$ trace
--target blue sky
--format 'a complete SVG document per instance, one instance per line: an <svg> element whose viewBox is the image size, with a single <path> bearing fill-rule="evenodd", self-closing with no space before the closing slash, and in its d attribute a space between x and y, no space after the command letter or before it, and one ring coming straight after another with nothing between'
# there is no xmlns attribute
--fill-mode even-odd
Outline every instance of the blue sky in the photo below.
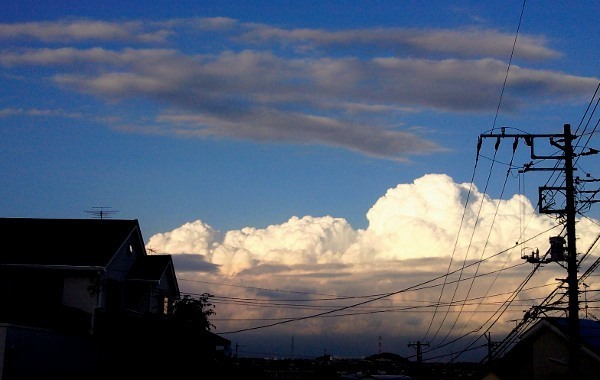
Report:
<svg viewBox="0 0 600 380"><path fill-rule="evenodd" d="M190 291L228 292L216 284L244 285L273 290L301 287L311 294L358 294L368 290L343 287L333 267L354 268L368 262L383 260L365 279L381 278L387 260L420 260L417 248L403 252L391 248L406 243L431 249L424 257L436 257L438 268L447 267L461 214L461 194L470 182L491 198L490 206L518 204L505 213L535 212L518 196L522 192L535 207L538 189L551 174L517 175L518 166L531 161L522 143L504 189L512 141L505 140L492 163L494 140L485 140L476 166L478 135L506 128L508 133L561 134L565 123L589 132L599 119L585 110L596 100L599 54L596 22L600 7L597 2L445 1L180 1L176 2L4 1L0 5L0 170L3 178L0 193L0 213L8 217L87 218L98 206L114 212L113 218L138 219L145 238L156 252L173 254ZM597 176L597 156L581 162L580 172ZM331 279L303 284L301 272L314 264L314 278ZM431 242L446 234L446 247ZM521 214L506 225L525 224ZM512 239L500 234L495 248ZM589 147L598 139L591 133ZM298 282L277 282L284 277ZM593 207L587 216L598 215Z"/></svg>

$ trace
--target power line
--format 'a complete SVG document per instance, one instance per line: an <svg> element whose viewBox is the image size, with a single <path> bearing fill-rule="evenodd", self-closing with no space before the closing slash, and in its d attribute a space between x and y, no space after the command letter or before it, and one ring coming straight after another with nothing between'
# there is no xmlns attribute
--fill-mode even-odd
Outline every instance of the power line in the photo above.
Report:
<svg viewBox="0 0 600 380"><path fill-rule="evenodd" d="M494 129L502 102L503 96L505 90L509 72L511 67L513 57L519 33L523 18L525 8L526 0L524 0L522 6L514 39L505 76L499 98L492 126L492 130ZM461 230L465 214L463 213L455 245L448 268L448 272L450 270L456 249L456 247ZM471 187L468 194L470 195L474 177L475 169L477 165L479 154L479 147L481 143L480 139L478 143L478 148L474 171L473 172L473 176L471 180ZM434 313L424 337L424 339L427 337L432 326L433 321L435 317L435 313ZM440 330L441 326L444 322L447 314L443 317L443 321L438 325L438 329L434 334L432 341L436 337ZM445 286L443 286L438 299L441 299ZM468 197L465 206L465 213L468 203ZM454 295L455 297L457 288L455 288ZM468 251L466 256L465 254L465 260L467 259ZM477 223L477 220L475 223L474 230Z"/></svg>

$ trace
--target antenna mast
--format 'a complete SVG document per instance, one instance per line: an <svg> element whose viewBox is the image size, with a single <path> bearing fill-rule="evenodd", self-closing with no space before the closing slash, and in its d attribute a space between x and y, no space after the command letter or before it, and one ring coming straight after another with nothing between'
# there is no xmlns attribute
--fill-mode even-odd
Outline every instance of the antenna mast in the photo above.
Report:
<svg viewBox="0 0 600 380"><path fill-rule="evenodd" d="M93 210L85 211L87 213L92 215L92 218L97 219L110 219L112 215L118 212L117 210L106 210L111 208L112 207L102 206L98 206L96 207L92 207Z"/></svg>

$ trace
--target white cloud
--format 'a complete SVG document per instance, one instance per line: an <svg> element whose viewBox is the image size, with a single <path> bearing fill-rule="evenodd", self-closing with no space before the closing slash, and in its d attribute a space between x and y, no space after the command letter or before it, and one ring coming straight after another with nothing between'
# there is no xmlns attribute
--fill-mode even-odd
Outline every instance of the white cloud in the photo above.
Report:
<svg viewBox="0 0 600 380"><path fill-rule="evenodd" d="M167 252L175 254L193 254L208 255L213 248L213 244L219 240L220 233L207 224L199 220L193 222L187 223L172 231L158 234L151 237L147 246L155 250L162 252Z"/></svg>
<svg viewBox="0 0 600 380"><path fill-rule="evenodd" d="M170 232L153 236L147 244L162 253L201 253L214 263L223 265L225 275L234 275L251 267L266 264L296 265L331 264L335 263L362 264L376 260L402 260L429 257L449 257L458 235L460 235L458 250L464 251L469 248L480 253L486 243L491 253L507 248L507 244L522 241L518 218L524 213L530 215L535 210L527 199L517 195L508 200L492 200L480 193L476 187L465 184L455 184L449 176L431 174L418 179L411 184L403 184L391 189L373 205L366 215L370 226L365 230L354 230L343 218L305 216L301 218L293 216L287 222L262 229L250 227L225 233L222 239L217 241L217 232L204 222L188 223ZM528 230L543 231L553 226L553 219L542 215L529 223ZM476 220L478 233L473 241L469 240ZM464 203L471 191L469 205L466 209ZM492 232L488 242L487 238L490 227ZM462 218L464 225L459 224Z"/></svg>
<svg viewBox="0 0 600 380"><path fill-rule="evenodd" d="M490 324L490 316L523 280L531 268L521 257L521 248L528 255L536 246L543 255L548 246L548 238L560 232L552 218L537 214L529 201L520 195L504 200L489 198L468 184L458 184L446 175L430 174L388 190L367 213L369 224L365 230L354 230L343 218L306 216L290 218L287 222L262 229L249 227L220 234L203 222L188 223L170 232L150 237L148 247L159 253L202 255L208 264L219 266L219 272L193 274L182 270L184 285L181 290L199 293L207 291L215 295L250 300L246 307L228 302L218 303L218 331L229 331L267 324L280 318L296 318L374 299L378 295L391 293L381 299L332 314L349 314L344 317L320 317L292 323L265 329L265 333L312 335L333 333L356 334L361 325L370 331L385 330L391 335L398 323L412 325L410 334L424 334L432 316L432 306L440 297L442 302L458 302L446 319L440 335L451 332L457 334ZM559 265L549 263L535 276L530 289L520 295L521 303L510 309L501 319L520 318L525 310L557 285L555 278L566 275ZM316 303L313 308L267 307L269 303L284 298L330 298ZM579 225L580 251L591 244L600 230L598 224L582 221ZM514 325L500 322L493 328L496 333L507 332ZM447 278L444 294L440 296L443 273L453 273ZM447 309L441 306L435 320L440 323ZM464 311L458 320L456 312L461 305ZM231 321L227 316L237 319L255 318L255 320ZM334 296L355 297L341 301ZM410 333L396 330L399 335ZM527 215L527 222L519 220Z"/></svg>

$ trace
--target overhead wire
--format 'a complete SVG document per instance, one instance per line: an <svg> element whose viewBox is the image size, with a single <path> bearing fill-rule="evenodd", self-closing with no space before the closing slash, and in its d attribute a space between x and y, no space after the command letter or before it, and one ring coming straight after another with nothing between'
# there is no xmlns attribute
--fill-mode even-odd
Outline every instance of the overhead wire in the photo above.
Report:
<svg viewBox="0 0 600 380"><path fill-rule="evenodd" d="M561 302L560 299L556 301L555 300L553 304L555 305L560 303ZM582 263L585 258L585 255L584 257L582 257L581 261ZM595 130L594 128L594 132L595 134ZM563 297L565 296L563 293ZM561 298L562 300L562 297Z"/></svg>
<svg viewBox="0 0 600 380"><path fill-rule="evenodd" d="M366 304L372 302L397 294L401 292L412 290L417 290L416 286L412 286L402 290L394 292L388 293L383 293L375 295L370 296L348 297L338 297L331 295L330 299L322 299L322 301L329 300L359 299L362 298L366 300L356 303L352 305L345 306L340 308L336 308L332 310L328 310L325 312L299 318L287 318L279 322L286 323L316 317L334 317L342 315L344 316L351 315L356 315L356 313L351 313L335 315L331 315L337 312L347 310L353 308L357 309L361 306ZM450 305L455 305L461 302L464 306L469 299L468 295L461 301L455 301L456 293L456 287L454 293L454 294L450 302L442 302L442 297L445 287L449 284L454 283L451 281L449 281L449 275L458 272L456 271L451 271L452 264L455 253L458 240L458 236L455 244L455 248L452 253L449 265L445 275L437 277L431 280L426 281L417 285L425 285L443 278L442 290L436 303L424 306L407 306L407 308L435 307L433 314L433 316L430 321L429 326L425 335L425 338L427 338L430 331L436 314L438 313L439 309L446 309L446 316L444 316L444 322L450 310ZM513 49L510 58L509 63L500 96L500 100L497 107L496 114L493 125L495 126L503 96L507 80L508 74L512 60L517 37L515 35L515 41L513 45ZM281 323L276 323L264 326L260 326L255 328L243 329L237 331L223 332L219 334L226 334L244 331L273 326ZM468 278L463 279L462 271L466 268L465 264L468 256L468 249L463 262L463 266L460 270L460 277L457 284L464 280L468 280ZM523 1L523 5L519 21L519 25L517 29L517 36L521 23L521 19L522 19L525 6L525 1ZM524 290L520 287L521 289L512 293L511 295L514 302L514 298L520 291ZM471 193L471 189L469 191L465 205L465 209L467 207ZM459 231L459 235L462 228L465 215L463 212L463 217L460 224ZM468 350L473 349L472 344L466 348L466 349L460 352L465 352ZM389 312L389 310L383 310L379 311L370 311L374 313L377 312ZM439 327L434 336L434 340L440 330ZM533 272L526 279L528 282L533 274ZM356 312L359 313L371 313L368 311L364 311L362 312ZM471 289L473 285L473 281L472 280L469 289ZM510 301L507 305L503 303L507 308L511 303ZM495 162L496 156L495 152L493 162ZM447 334L442 343L449 336ZM482 253L482 257L485 252L485 248ZM452 327L453 328L456 323L456 319ZM472 189L473 184L473 180L471 181ZM482 260L476 262L480 264ZM524 286L527 282L521 284ZM266 290L263 288L256 288L259 289ZM588 136L592 136L591 132ZM597 87L596 92L599 91ZM477 159L480 158L478 154ZM478 167L476 163L475 168ZM297 292L303 294L307 293ZM593 111L590 116L593 115ZM472 178L474 179L474 173ZM473 280L476 277L472 277ZM477 225L477 220L475 225ZM435 286L440 286L439 284ZM496 317L496 321L498 320ZM489 327L493 326L493 324ZM511 163L512 165L512 158ZM491 176L491 169L490 174ZM487 183L486 188L487 190ZM489 234L488 239L489 241ZM594 130L595 133L595 127ZM588 140L589 143L589 137ZM489 182L489 176L488 179Z"/></svg>
<svg viewBox="0 0 600 380"><path fill-rule="evenodd" d="M529 312L525 314L523 320L497 345L493 351L493 358L499 357L507 351L519 338L521 332L527 328L536 320L539 313L544 311L551 305L550 307L554 307L557 305L563 304L562 299L567 296L564 292L559 298L551 302L558 292L562 284L559 284L540 304L531 308ZM581 282L593 272L596 266L600 265L600 258L598 258L594 264L582 275L578 281ZM596 247L598 242L600 239L600 233L589 247L586 252L586 257Z"/></svg>
<svg viewBox="0 0 600 380"><path fill-rule="evenodd" d="M333 315L334 313L352 308L357 305L355 304L311 315L298 318L290 318L282 320L276 320L275 322L264 325L244 329L240 329L235 331L219 332L219 334L230 334L238 332L260 329L281 324L317 317L328 316L332 317L337 316L347 316L363 314L370 314L380 312L389 312L400 311L403 309L394 309L374 311L365 311ZM415 291L433 286L432 284L442 276L437 277L399 291L388 293L387 296L410 290ZM483 260L488 260L504 253L507 251L501 251L487 257ZM366 304L375 300L370 299L358 304ZM522 263L514 266L518 266L525 265ZM469 266L476 265L476 262L469 265ZM504 268L502 270L512 269L510 268ZM480 274L481 277L488 274ZM414 306L408 306L408 308L414 308ZM403 310L407 310L406 306ZM453 271L450 275L454 274Z"/></svg>
<svg viewBox="0 0 600 380"><path fill-rule="evenodd" d="M592 132L588 134L587 130L598 106L600 98L596 98L599 92L600 86L600 82L599 82L586 109L575 130L573 133L576 137L576 146L578 150L582 152L588 145L591 138L596 131L600 118L594 127ZM565 178L559 175L560 171L559 166L560 157L557 156L557 159L555 163L553 172L546 182L545 187L565 187ZM580 153L575 155L573 162L574 166L578 166L579 158L583 155ZM587 140L583 146L581 145L581 141L584 135L587 135ZM583 131L580 133L579 131L583 124ZM587 121L584 126L584 121L587 116ZM595 106L594 103L594 99L596 99ZM553 198L547 201L552 201Z"/></svg>
<svg viewBox="0 0 600 380"><path fill-rule="evenodd" d="M459 275L459 279L463 277L464 267L468 259L469 253L471 249L475 234L478 225L485 200L485 196L482 196L471 234L467 247L461 270ZM443 344L454 328L460 316L460 312L454 320L450 328L448 329L446 334L439 343L439 345ZM493 160L491 165L483 192L483 194L487 194L487 190L493 170L495 161ZM438 329L431 340L433 341L437 335L446 319L449 310L448 308L438 327ZM451 301L455 299L460 284L458 282L451 297ZM494 150L494 158L496 156L500 142L500 138L498 138ZM487 240L489 241L489 235Z"/></svg>
<svg viewBox="0 0 600 380"><path fill-rule="evenodd" d="M458 245L459 239L462 229L465 218L468 208L469 202L472 192L474 185L474 180L477 164L481 139L478 142L478 150L477 155L469 188L466 198L461 219L459 225L454 245L446 272L446 277L444 277L444 282L438 296L438 304L440 304L446 285L447 276L450 272L456 252ZM427 329L422 339L424 342L427 338L438 310L437 305L431 318ZM439 327L434 336L439 332ZM437 325L441 327L441 323Z"/></svg>
<svg viewBox="0 0 600 380"><path fill-rule="evenodd" d="M494 228L497 215L502 202L498 201L496 206L484 245L481 254L481 258L485 253L486 249L491 238L491 235ZM502 199L510 173L510 168L507 171L506 175L499 198ZM518 139L515 138L513 145L512 154L511 160L509 166L511 168L515 154L518 143ZM450 335L457 323L460 313L459 313L455 319L453 324L448 331L446 337L442 341L442 342ZM472 290L475 279L474 276L471 282L467 291L467 299L470 294ZM486 292L486 294L488 293L495 282L495 279L489 286ZM478 264L475 269L475 276L478 273L480 265ZM473 314L471 314L471 318L469 318L465 325L464 329L469 322L471 321ZM506 257L505 264L510 256L510 254ZM462 313L462 306L460 310ZM471 238L475 237L473 235ZM495 150L497 151L497 147Z"/></svg>
<svg viewBox="0 0 600 380"><path fill-rule="evenodd" d="M508 78L509 72L511 67L520 28L522 23L526 2L526 0L523 1L514 40L512 46L510 55L499 98L492 126L492 130L495 128ZM442 322L438 324L438 328L431 339L433 341L439 332L447 316L447 309L446 312L442 319ZM477 154L474 172L477 165L481 143L481 139L479 139L478 144ZM435 316L435 312L425 335L425 339L428 335ZM449 270L454 256L457 242L455 244L455 248L453 251L448 269ZM455 288L452 300L456 295L457 288ZM461 231L459 228L456 241L457 241ZM476 220L473 229L475 230L478 221ZM440 300L444 289L443 287L440 293ZM471 184L473 183L474 175L473 173ZM468 199L465 205L465 211L468 203ZM465 257L465 261L468 256L468 250ZM460 225L462 228L462 219ZM493 157L495 158L496 151ZM489 182L489 176L488 178L488 184ZM463 220L464 218L464 212L463 214Z"/></svg>
<svg viewBox="0 0 600 380"><path fill-rule="evenodd" d="M579 160L581 156L587 154L583 152L588 146L592 137L597 133L597 129L600 122L600 117L596 122L591 132L586 132L598 107L600 100L600 96L598 96L600 88L600 82L599 82L589 103L579 123L575 133L578 136L577 141L577 145L580 149L582 153L577 155L574 160L574 164L578 169L583 171L588 178L592 176L579 165ZM577 177L576 184L581 186L577 191L578 195L587 194L592 194L585 199L580 199L577 213L581 214L583 209L591 207L591 204L598 201L593 199L599 192L598 187L596 190L588 191L585 190L585 184L591 182L600 182L600 180L588 180ZM578 132L587 116L587 120L582 132L578 134ZM587 139L581 147L581 141L584 135L586 135ZM597 150L590 149L590 152L597 152ZM594 99L596 100L594 105Z"/></svg>
<svg viewBox="0 0 600 380"><path fill-rule="evenodd" d="M518 288L512 292L510 294L507 298L485 323L480 327L469 332L464 334L461 334L450 341L443 344L436 345L429 348L426 352L434 351L445 347L450 344L455 343L469 336L485 327L488 323L494 319L493 317L497 316L491 325L487 328L485 332L488 332L491 328L497 321L500 317L508 308L516 298L521 291L522 291L532 275L532 273L530 273ZM546 230L541 232L534 236L528 239L531 240L557 227L553 226ZM467 344L467 347L472 346L476 341ZM528 240L521 242L524 244ZM534 271L538 269L535 267Z"/></svg>
<svg viewBox="0 0 600 380"><path fill-rule="evenodd" d="M533 317L531 312L526 313L526 315L523 319L511 333L507 335L504 341L499 346L503 348L495 350L496 357L508 349L506 348L515 343L519 336L518 331L521 331L531 325L536 318L540 310L543 312L550 311L557 312L561 310L565 310L563 305L566 303L561 300L567 295L563 292L561 297L551 302L549 302L555 295L558 290L562 286L559 286L539 305L531 309L536 313ZM600 264L600 258L586 271L585 276L581 276L578 281L581 282ZM600 237L600 235L598 235L584 256L582 256L579 262L579 266L587 258L590 252L597 242ZM578 147L583 150L587 145L591 137L596 131L597 123L593 131L588 136L588 140L583 147L579 146ZM596 100L596 105L591 113L585 128L584 127L584 133L598 104ZM589 110L594 98L598 92L599 84L590 103L586 112ZM477 340L474 340L467 348L467 350L475 344ZM558 169L558 162L554 167ZM578 158L581 156L577 155L575 156ZM552 306L545 306L549 304Z"/></svg>
<svg viewBox="0 0 600 380"><path fill-rule="evenodd" d="M282 308L289 307L293 309L301 308L306 309L317 309L330 308L335 307L332 305L315 305L309 304L314 301L309 299L304 300L302 304L296 303L291 304L287 303L273 302L273 299L263 299L228 297L213 296L212 301L217 304L223 304L236 305L271 308L272 307ZM385 312L389 312L398 310L419 309L427 309L436 306L436 303L431 303L427 301L412 300L408 302L410 306L402 306L401 308L376 306L366 308L361 306L360 310L366 310L356 313L359 314ZM500 304L500 301L490 301L490 298L496 298L510 294L513 292L506 292L455 301L456 304L464 302L467 305L483 304L488 305ZM524 264L520 263L509 268L505 268L478 275L481 277L516 268ZM532 301L537 300L532 298L522 298L521 301ZM424 290L431 287L423 287L412 291ZM540 288L539 286L526 289L528 290ZM412 305L412 303L421 303L424 305ZM341 316L339 313L333 317ZM549 285L544 285L540 287L546 287ZM288 318L278 318L282 320ZM220 319L223 320L231 320L229 319ZM263 318L255 318L258 320Z"/></svg>
<svg viewBox="0 0 600 380"><path fill-rule="evenodd" d="M498 279L501 272L499 270L496 276L488 286L483 296L486 297L492 289ZM466 327L470 322L474 314L472 313L467 322L463 324L464 326L460 333L457 335L461 336ZM510 258L511 254L506 255L504 263L501 265L503 269L507 264ZM486 246L490 238L494 222L492 221L487 239L486 240ZM502 193L503 195L507 180L511 169L509 167L505 181L503 186ZM495 219L501 202L498 203L494 216L494 221ZM514 144L513 142L513 159L516 149L516 139ZM474 281L472 281L469 290L470 291L466 294L470 294L471 289L473 285ZM523 237L522 232L519 237L519 242ZM479 306L477 306L474 311L477 311ZM512 158L510 166L512 166ZM522 231L521 226L519 231ZM485 246L483 250L485 252ZM499 197L502 198L502 195Z"/></svg>
<svg viewBox="0 0 600 380"><path fill-rule="evenodd" d="M542 264L538 263L525 279L521 283L517 289L513 294L502 306L495 314L495 318L488 319L488 322L493 320L493 322L480 334L479 338L474 340L469 344L466 347L453 357L451 361L456 360L461 354L465 352L473 346L483 335L491 330L491 329L507 309L510 304L515 300L517 296L524 287L531 279L537 271ZM472 331L469 333L472 334L480 331L480 329L476 329ZM486 322L483 326L484 326L488 323Z"/></svg>
<svg viewBox="0 0 600 380"><path fill-rule="evenodd" d="M288 319L274 323L273 323L235 330L220 332L218 334L231 334L271 327L282 324L294 322L323 316L350 309L392 296L398 294L421 289L425 289L427 285L460 271L458 269L450 273L437 276L433 278L405 288L391 292L359 302L344 306L339 307L319 313ZM495 254L488 256L483 260L488 260L505 252L504 250ZM466 266L467 267L472 266L477 264L477 261Z"/></svg>
<svg viewBox="0 0 600 380"><path fill-rule="evenodd" d="M598 88L600 88L600 83L596 90L594 94L594 98L598 91ZM591 137L593 133L589 133L591 134L588 137L588 142ZM558 160L555 166L555 170L557 168L558 162ZM587 120L591 120L591 116L590 114L590 118ZM523 7L525 4L526 3L523 3ZM587 115L587 111L586 109L586 113ZM595 129L594 127L594 131L595 133ZM587 145L587 141L586 144L584 145ZM550 181L546 182L549 183L549 182ZM589 105L588 108L589 110ZM592 114L594 113L593 111ZM557 181L556 179L555 182ZM589 121L588 122L589 125ZM508 73L508 70L507 71ZM595 108L594 109L595 111ZM585 132L585 129L584 130Z"/></svg>

